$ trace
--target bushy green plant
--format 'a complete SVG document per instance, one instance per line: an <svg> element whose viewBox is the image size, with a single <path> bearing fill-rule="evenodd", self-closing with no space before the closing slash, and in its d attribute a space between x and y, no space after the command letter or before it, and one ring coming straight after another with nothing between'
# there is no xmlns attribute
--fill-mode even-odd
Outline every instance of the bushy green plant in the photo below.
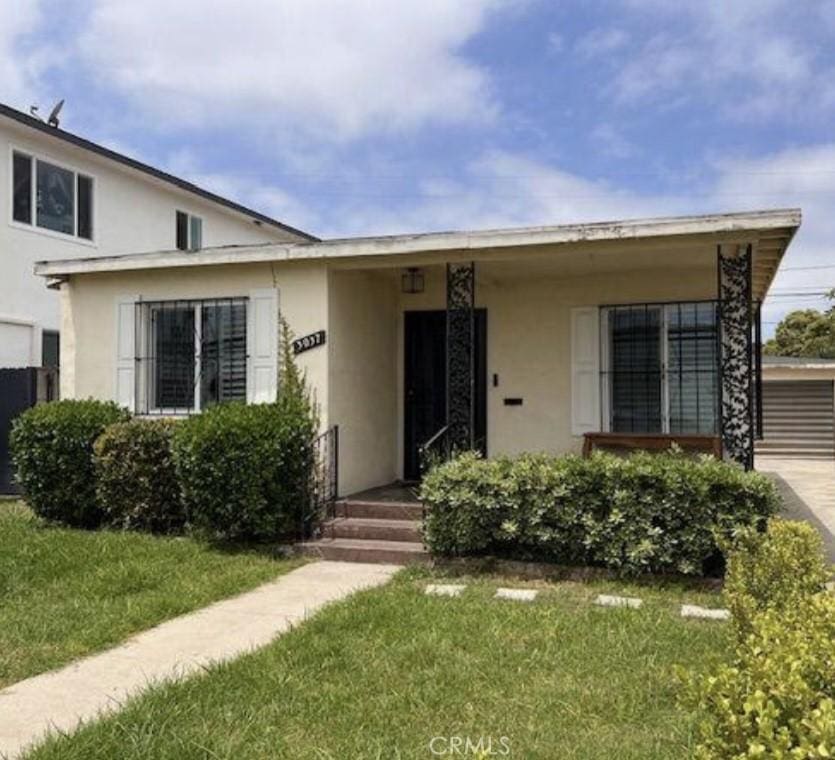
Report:
<svg viewBox="0 0 835 760"><path fill-rule="evenodd" d="M180 530L186 522L172 452L172 440L176 422L168 419L134 420L109 425L94 444L94 461L98 502L107 522L115 527L164 533Z"/></svg>
<svg viewBox="0 0 835 760"><path fill-rule="evenodd" d="M279 382L279 397L275 403L248 406L236 403L216 406L183 422L176 430L173 442L174 459L189 522L199 529L227 540L273 540L298 530L303 513L309 506L314 453L312 441L318 426L317 411L308 389L304 375L297 369L290 348L292 338L286 324L282 322L282 347Z"/></svg>
<svg viewBox="0 0 835 760"><path fill-rule="evenodd" d="M535 455L487 460L469 452L431 470L423 481L421 496L428 509L423 531L429 548L438 555L491 554L564 563L582 563L608 567L625 574L671 571L698 575L718 553L717 540L744 525L761 525L778 507L778 497L772 482L763 476L706 457L697 460L680 454L637 454L626 459L599 452L588 459Z"/></svg>
<svg viewBox="0 0 835 760"><path fill-rule="evenodd" d="M732 661L712 673L685 676L684 700L704 713L697 756L706 760L729 760L747 758L829 758L835 754L835 597L821 589L826 573L820 542L811 536L812 527L804 524L773 520L764 534L745 533L734 544L730 554L727 593L735 623L736 644Z"/></svg>
<svg viewBox="0 0 835 760"><path fill-rule="evenodd" d="M35 513L46 519L72 526L88 528L98 526L103 516L96 500L93 460L93 443L108 425L128 419L128 413L113 403L91 400L64 400L36 406L22 413L14 422L11 433L10 442L17 480L21 486L26 500Z"/></svg>
<svg viewBox="0 0 835 760"><path fill-rule="evenodd" d="M259 405L227 404L217 406L184 421L175 431L173 446L174 458L188 518L194 526L213 535L230 540L272 540L296 530L309 497L309 481L312 456L311 440L314 430L309 419L298 405L280 402Z"/></svg>
<svg viewBox="0 0 835 760"><path fill-rule="evenodd" d="M724 593L739 637L744 638L751 630L755 616L766 609L787 610L793 607L797 599L823 590L830 573L824 558L822 538L816 529L808 523L778 519L772 519L766 532L749 529L739 531L726 545L729 561L724 587Z"/></svg>

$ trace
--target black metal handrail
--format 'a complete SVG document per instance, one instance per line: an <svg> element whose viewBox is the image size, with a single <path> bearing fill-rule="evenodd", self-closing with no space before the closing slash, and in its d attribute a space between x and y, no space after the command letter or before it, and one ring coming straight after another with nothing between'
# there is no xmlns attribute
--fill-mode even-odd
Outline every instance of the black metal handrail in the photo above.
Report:
<svg viewBox="0 0 835 760"><path fill-rule="evenodd" d="M333 516L335 503L338 498L339 430L338 425L334 425L313 438L311 442L311 470L308 502L302 513L299 537L303 540L317 535L323 522Z"/></svg>
<svg viewBox="0 0 835 760"><path fill-rule="evenodd" d="M425 442L418 447L420 469L421 474L425 473L432 465L435 461L446 461L450 457L449 436L449 425L444 425Z"/></svg>

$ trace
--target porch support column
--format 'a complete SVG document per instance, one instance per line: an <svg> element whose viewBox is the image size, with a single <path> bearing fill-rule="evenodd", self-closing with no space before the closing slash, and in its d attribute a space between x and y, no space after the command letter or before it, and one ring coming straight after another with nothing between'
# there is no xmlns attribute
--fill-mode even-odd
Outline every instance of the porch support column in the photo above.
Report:
<svg viewBox="0 0 835 760"><path fill-rule="evenodd" d="M447 415L447 438L449 451L465 451L475 448L475 315L474 306L475 284L475 263L447 263L446 311Z"/></svg>
<svg viewBox="0 0 835 760"><path fill-rule="evenodd" d="M752 336L753 307L752 300L752 245L720 245L717 252L719 327L720 433L725 458L738 463L747 469L753 469L753 458L755 418L754 409L755 369Z"/></svg>

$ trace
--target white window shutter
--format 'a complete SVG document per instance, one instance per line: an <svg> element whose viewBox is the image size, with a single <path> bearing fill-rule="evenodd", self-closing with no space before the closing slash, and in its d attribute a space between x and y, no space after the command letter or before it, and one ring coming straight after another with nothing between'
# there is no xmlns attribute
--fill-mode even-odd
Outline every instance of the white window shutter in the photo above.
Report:
<svg viewBox="0 0 835 760"><path fill-rule="evenodd" d="M571 380L572 434L577 435L600 431L600 401L599 308L595 306L575 308L571 310Z"/></svg>
<svg viewBox="0 0 835 760"><path fill-rule="evenodd" d="M274 289L261 289L250 292L247 316L247 350L248 354L247 391L247 403L267 403L275 401L277 396L278 343L278 292Z"/></svg>
<svg viewBox="0 0 835 760"><path fill-rule="evenodd" d="M136 412L136 304L139 300L140 296L119 296L116 301L116 314L115 318L116 334L116 369L114 393L116 403L132 412Z"/></svg>

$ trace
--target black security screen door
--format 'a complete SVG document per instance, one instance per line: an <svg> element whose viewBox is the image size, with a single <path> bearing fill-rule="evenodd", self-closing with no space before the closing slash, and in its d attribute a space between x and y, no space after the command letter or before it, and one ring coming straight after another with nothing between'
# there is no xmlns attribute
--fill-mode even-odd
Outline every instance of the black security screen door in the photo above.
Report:
<svg viewBox="0 0 835 760"><path fill-rule="evenodd" d="M414 311L405 313L405 342L404 477L408 480L417 480L420 476L420 463L419 448L446 424L446 312L441 311ZM486 310L475 310L475 440L483 451L486 447Z"/></svg>

